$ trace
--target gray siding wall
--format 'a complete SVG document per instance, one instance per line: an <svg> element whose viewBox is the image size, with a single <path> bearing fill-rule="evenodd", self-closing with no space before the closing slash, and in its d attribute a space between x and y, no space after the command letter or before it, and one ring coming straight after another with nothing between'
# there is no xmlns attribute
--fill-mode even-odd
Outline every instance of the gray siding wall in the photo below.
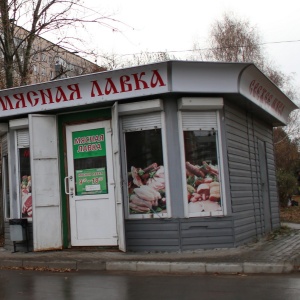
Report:
<svg viewBox="0 0 300 300"><path fill-rule="evenodd" d="M183 169L182 171L180 162L181 152L179 141L179 134L177 109L177 102L172 99L166 99L164 102L165 117L166 131L166 139L168 154L166 158L168 162L168 170L170 189L170 198L172 202L171 208L172 210L172 218L180 218L184 217L184 204L182 200L183 194L182 174L186 172Z"/></svg>
<svg viewBox="0 0 300 300"><path fill-rule="evenodd" d="M246 111L226 103L224 111L226 128L227 150L232 211L232 215L234 219L234 226L235 244L238 245L245 243L261 236L266 233L265 227L264 210L260 178L260 166L259 162L257 140L264 141L266 148L266 156L268 179L270 208L271 212L272 226L273 229L280 226L279 217L279 208L277 194L275 171L272 134L272 127Z"/></svg>

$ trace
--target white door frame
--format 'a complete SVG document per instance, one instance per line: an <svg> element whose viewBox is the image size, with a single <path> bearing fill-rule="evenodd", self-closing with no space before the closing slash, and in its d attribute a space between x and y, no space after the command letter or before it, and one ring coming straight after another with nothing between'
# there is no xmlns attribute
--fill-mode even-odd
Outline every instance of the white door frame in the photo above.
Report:
<svg viewBox="0 0 300 300"><path fill-rule="evenodd" d="M120 149L119 147L120 143L119 139L120 139L119 131L118 102L115 102L112 108L112 136L113 158L114 167L115 189L116 208L117 220L117 227L119 242L119 250L126 252L125 230L124 207L122 193L124 180L122 180L121 175L121 166Z"/></svg>
<svg viewBox="0 0 300 300"><path fill-rule="evenodd" d="M116 211L113 168L113 164L110 119L105 121L98 121L91 123L85 123L74 125L66 125L68 175L65 180L65 190L69 197L71 240L71 246L113 246L118 244L118 240L116 220ZM80 194L76 189L76 176L74 168L73 151L73 143L72 132L80 132L88 130L97 130L97 128L105 128L105 132L106 162L106 171L107 193L101 194L96 191L93 195L93 189L97 188L97 184L89 185L89 189L91 189L91 194Z"/></svg>

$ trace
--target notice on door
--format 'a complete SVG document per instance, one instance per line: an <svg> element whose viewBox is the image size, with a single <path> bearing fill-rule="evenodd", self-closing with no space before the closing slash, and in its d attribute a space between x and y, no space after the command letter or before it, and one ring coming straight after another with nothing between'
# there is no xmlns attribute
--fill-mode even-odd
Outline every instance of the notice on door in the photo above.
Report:
<svg viewBox="0 0 300 300"><path fill-rule="evenodd" d="M105 168L97 168L93 169L76 170L76 185L77 195L89 195L104 194L108 193L107 188L106 171Z"/></svg>

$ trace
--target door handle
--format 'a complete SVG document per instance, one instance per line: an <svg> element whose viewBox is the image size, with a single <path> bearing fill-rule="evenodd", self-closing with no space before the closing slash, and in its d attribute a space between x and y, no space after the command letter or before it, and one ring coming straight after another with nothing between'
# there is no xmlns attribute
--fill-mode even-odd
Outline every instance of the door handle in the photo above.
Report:
<svg viewBox="0 0 300 300"><path fill-rule="evenodd" d="M65 190L65 194L73 196L73 190L74 189L70 188L70 180L74 179L73 178L72 176L68 176L64 178L64 184Z"/></svg>

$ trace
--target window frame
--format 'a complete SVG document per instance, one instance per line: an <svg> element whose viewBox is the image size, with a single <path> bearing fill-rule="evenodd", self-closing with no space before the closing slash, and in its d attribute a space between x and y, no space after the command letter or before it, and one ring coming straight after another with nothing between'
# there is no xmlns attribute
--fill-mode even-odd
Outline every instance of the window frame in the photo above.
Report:
<svg viewBox="0 0 300 300"><path fill-rule="evenodd" d="M125 219L131 220L152 219L167 218L171 218L171 204L169 183L167 153L166 127L165 122L165 116L163 110L162 100L158 99L154 99L156 100L151 100L135 103L119 104L119 114L121 118L120 126L120 130L122 135L122 139L123 157L124 165L122 166L123 170L122 172L125 184L124 183L125 188L123 190L125 202L124 209L125 207ZM153 214L155 213L147 214L136 214L134 215L129 213L129 200L128 189L127 168L126 141L126 132L131 132L143 130L155 130L155 128L144 129L137 127L127 131L123 129L123 121L122 117L125 116L128 118L138 115L142 117L146 115L154 114L159 112L160 116L160 124L157 128L161 129L162 156L165 174L165 191L167 196L166 201L167 212L163 213Z"/></svg>
<svg viewBox="0 0 300 300"><path fill-rule="evenodd" d="M45 67L41 67L41 76L46 76L46 68Z"/></svg>
<svg viewBox="0 0 300 300"><path fill-rule="evenodd" d="M18 216L22 217L22 207L21 186L21 174L20 157L20 153L19 149L21 149L28 148L30 152L29 130L28 126L27 128L21 128L14 130L15 147L14 152L15 150L16 166L16 175L15 179L18 187L17 192L18 213ZM18 134L20 130L26 130L28 133L28 143L26 144L18 145ZM27 220L32 220L32 217L27 217Z"/></svg>
<svg viewBox="0 0 300 300"><path fill-rule="evenodd" d="M185 170L186 170L185 163L186 165L186 160L184 138L184 131L195 131L200 129L195 128L188 130L183 128L183 123L182 110L179 110L178 113L179 138L180 148L182 149L181 156L181 164L183 172L182 177L183 191L184 211L184 215L186 218L199 217L203 218L204 217L210 218L215 217L222 217L227 216L227 204L224 177L225 179L224 170L223 147L222 143L221 134L220 118L221 118L219 110L213 110L216 114L216 121L217 125L216 132L216 141L217 157L219 169L220 177L219 179L221 192L221 203L222 213L217 213L211 214L198 212L196 213L189 213L188 204L188 198L186 178ZM195 109L199 112L204 113L206 112L200 109ZM208 112L212 112L212 110L206 110ZM184 111L187 113L189 111Z"/></svg>
<svg viewBox="0 0 300 300"><path fill-rule="evenodd" d="M27 218L27 220L32 220L32 216L23 216L23 209L22 204L23 206L22 191L21 186L23 182L22 180L21 171L21 164L20 149L28 149L29 153L30 154L30 148L29 144L28 146L23 145L19 147L18 144L16 148L17 154L17 165L18 175L17 173L18 178L17 179L19 180L18 185L19 189L17 194L18 196L19 205L20 209L20 214L21 218ZM26 176L31 176L31 169L30 155L28 157L29 161L30 173ZM31 196L32 196L32 190L28 195ZM31 185L31 180L30 183Z"/></svg>
<svg viewBox="0 0 300 300"><path fill-rule="evenodd" d="M13 204L10 200L10 218L15 217L20 218L22 215L22 209L21 188L20 165L19 148L30 148L29 125L28 118L23 118L21 119L14 119L9 121L9 132L11 136L12 142L13 143L9 143L8 151L9 153L8 159L9 165L9 180L10 198L15 197L16 201L13 201L17 204ZM22 139L21 146L18 142L18 135L20 131L26 132L26 138ZM32 217L28 217L27 220L32 222ZM12 172L11 168L15 168L15 172ZM16 186L18 187L16 190Z"/></svg>
<svg viewBox="0 0 300 300"><path fill-rule="evenodd" d="M41 62L47 62L47 54L43 52L41 54Z"/></svg>

